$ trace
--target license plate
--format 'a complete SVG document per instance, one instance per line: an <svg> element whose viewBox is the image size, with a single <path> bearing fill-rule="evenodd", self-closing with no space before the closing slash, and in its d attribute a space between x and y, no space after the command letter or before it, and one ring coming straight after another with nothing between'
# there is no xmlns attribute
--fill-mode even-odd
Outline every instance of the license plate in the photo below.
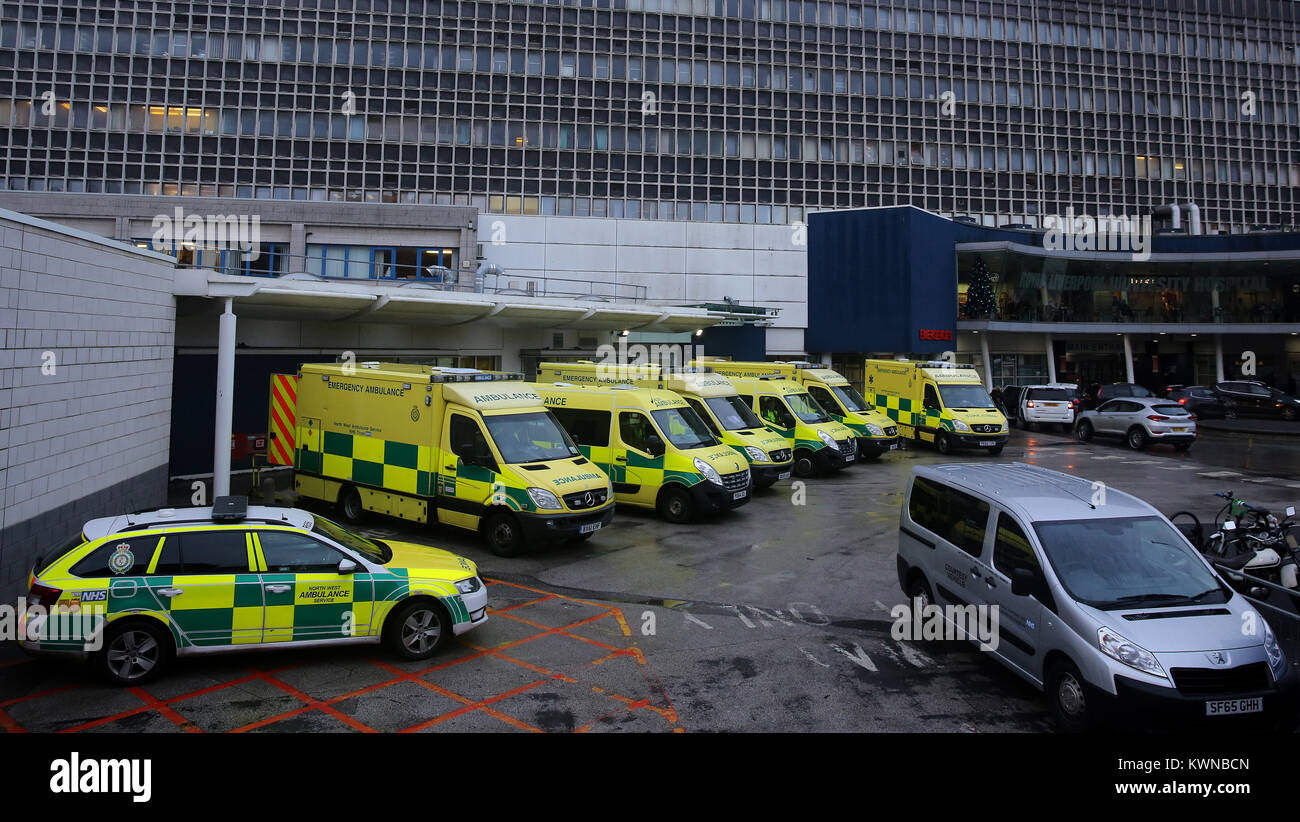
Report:
<svg viewBox="0 0 1300 822"><path fill-rule="evenodd" d="M733 500L737 500L744 499L747 495L748 491L738 491L733 493Z"/></svg>
<svg viewBox="0 0 1300 822"><path fill-rule="evenodd" d="M980 447L994 447L997 445L996 441L980 441L979 444Z"/></svg>
<svg viewBox="0 0 1300 822"><path fill-rule="evenodd" d="M778 480L782 480L790 478L793 473L788 471L778 474Z"/></svg>
<svg viewBox="0 0 1300 822"><path fill-rule="evenodd" d="M1187 430L1186 427L1174 427L1173 426L1172 431L1177 432L1184 432Z"/></svg>
<svg viewBox="0 0 1300 822"><path fill-rule="evenodd" d="M599 530L602 526L603 523L597 522L585 524L580 526L579 533L582 534L592 533Z"/></svg>
<svg viewBox="0 0 1300 822"><path fill-rule="evenodd" d="M889 449L890 450L897 450L899 446L897 442L895 442L890 444Z"/></svg>
<svg viewBox="0 0 1300 822"><path fill-rule="evenodd" d="M1207 716L1253 713L1263 712L1263 697L1242 699L1210 701L1205 702Z"/></svg>

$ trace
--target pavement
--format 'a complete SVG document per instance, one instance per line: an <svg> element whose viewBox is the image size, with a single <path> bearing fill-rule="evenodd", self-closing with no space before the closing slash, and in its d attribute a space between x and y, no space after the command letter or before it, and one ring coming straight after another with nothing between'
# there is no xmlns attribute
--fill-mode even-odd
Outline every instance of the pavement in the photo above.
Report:
<svg viewBox="0 0 1300 822"><path fill-rule="evenodd" d="M376 646L246 652L179 660L168 675L146 687L121 689L100 685L79 664L27 659L9 643L0 646L0 727L10 730L191 732L348 731L652 732L767 731L1040 732L1052 728L1041 695L982 653L964 644L894 640L889 610L903 602L894 566L902 493L913 466L969 460L1033 462L1139 495L1167 514L1188 509L1207 519L1218 509L1213 492L1230 489L1265 507L1280 507L1300 500L1300 458L1286 453L1266 470L1244 468L1239 443L1208 434L1185 455L1164 447L1136 453L1117 443L1080 443L1067 436L1017 431L1000 459L978 454L943 457L927 448L907 449L824 478L779 483L739 510L700 522L674 526L642 512L620 510L613 524L585 543L556 546L507 560L490 554L472 533L376 518L359 529L373 536L432 544L475 559L489 585L490 620L424 663L399 662ZM1300 627L1287 631L1300 649Z"/></svg>

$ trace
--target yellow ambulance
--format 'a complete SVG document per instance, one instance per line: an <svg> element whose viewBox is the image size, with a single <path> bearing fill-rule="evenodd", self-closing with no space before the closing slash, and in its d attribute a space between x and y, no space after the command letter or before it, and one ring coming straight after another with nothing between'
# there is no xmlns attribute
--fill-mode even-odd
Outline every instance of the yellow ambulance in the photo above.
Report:
<svg viewBox="0 0 1300 822"><path fill-rule="evenodd" d="M866 360L864 379L867 397L897 422L901 436L934 444L940 453L947 454L959 448L978 448L994 455L1001 453L1009 438L1009 428L1006 419L993 403L978 372L972 368L942 361L914 361Z"/></svg>
<svg viewBox="0 0 1300 822"><path fill-rule="evenodd" d="M890 451L898 448L898 432L894 420L876 409L853 388L848 379L831 369L807 361L779 362L738 362L704 359L697 362L721 374L741 376L758 376L777 374L803 385L820 406L836 421L841 423L853 431L858 441L858 459L864 461L873 460Z"/></svg>
<svg viewBox="0 0 1300 822"><path fill-rule="evenodd" d="M703 513L734 508L746 504L751 498L751 476L746 459L718 440L684 399L671 391L624 385L601 386L558 382L532 385L587 458L605 470L612 480L615 500L620 504L655 510L666 520L677 523L686 522Z"/></svg>
<svg viewBox="0 0 1300 822"><path fill-rule="evenodd" d="M784 437L768 429L740 396L728 378L705 369L666 370L655 364L611 365L583 361L568 363L540 363L538 379L544 382L558 381L582 385L607 384L629 384L672 391L682 397L721 441L743 455L749 464L754 490L767 488L777 481L791 477L794 452Z"/></svg>
<svg viewBox="0 0 1300 822"><path fill-rule="evenodd" d="M857 439L849 428L833 420L800 384L776 375L758 377L728 376L730 381L767 427L786 438L794 452L793 472L800 477L810 477L840 469L856 461Z"/></svg>
<svg viewBox="0 0 1300 822"><path fill-rule="evenodd" d="M302 496L336 504L346 520L359 521L368 510L417 522L436 522L480 532L494 553L512 557L526 547L567 539L586 539L612 520L614 501L608 476L582 454L521 375L411 364L367 362L302 365L297 375L272 375L271 461L295 466L295 490Z"/></svg>

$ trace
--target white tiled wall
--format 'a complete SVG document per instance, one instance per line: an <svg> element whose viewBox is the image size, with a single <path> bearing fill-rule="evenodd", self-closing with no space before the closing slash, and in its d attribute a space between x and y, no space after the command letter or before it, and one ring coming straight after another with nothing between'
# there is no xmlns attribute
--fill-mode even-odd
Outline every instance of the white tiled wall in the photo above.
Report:
<svg viewBox="0 0 1300 822"><path fill-rule="evenodd" d="M175 314L172 265L165 258L9 212L0 213L0 588L9 585L46 538L32 532L50 527L75 528L72 514L113 504L103 496L131 499L131 482L145 476L165 478L169 444ZM63 507L68 513L67 521L45 523Z"/></svg>
<svg viewBox="0 0 1300 822"><path fill-rule="evenodd" d="M790 226L775 226L593 218L479 214L479 235L485 259L506 269L504 280L522 283L531 278L555 278L646 286L649 302L666 305L720 302L725 295L742 303L782 309L768 334L769 354L801 352L807 317L806 245L796 245L797 237ZM494 245L494 237L505 241Z"/></svg>

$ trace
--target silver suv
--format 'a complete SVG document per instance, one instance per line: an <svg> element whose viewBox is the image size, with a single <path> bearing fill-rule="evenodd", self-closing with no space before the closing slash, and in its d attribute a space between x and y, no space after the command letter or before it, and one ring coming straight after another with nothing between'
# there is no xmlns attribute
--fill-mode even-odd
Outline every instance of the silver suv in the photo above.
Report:
<svg viewBox="0 0 1300 822"><path fill-rule="evenodd" d="M1093 410L1081 412L1074 428L1079 441L1088 442L1096 436L1122 438L1133 449L1142 450L1155 443L1168 443L1178 451L1186 451L1197 438L1197 416L1175 401L1151 397L1124 397L1107 401Z"/></svg>

